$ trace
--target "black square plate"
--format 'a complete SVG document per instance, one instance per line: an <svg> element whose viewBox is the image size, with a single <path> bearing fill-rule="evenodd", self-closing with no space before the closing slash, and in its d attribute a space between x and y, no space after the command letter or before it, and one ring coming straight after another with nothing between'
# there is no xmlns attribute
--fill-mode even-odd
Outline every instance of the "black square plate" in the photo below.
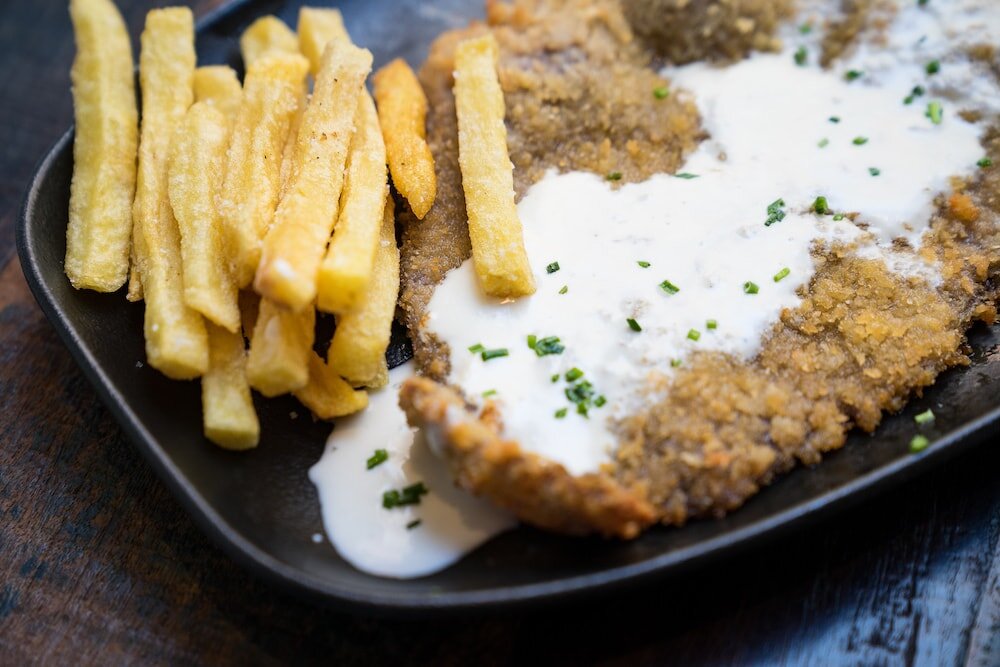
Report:
<svg viewBox="0 0 1000 667"><path fill-rule="evenodd" d="M1000 430L1000 328L979 326L970 333L973 365L943 374L937 384L903 413L887 419L874 437L853 434L846 447L813 469L797 469L749 501L745 507L723 520L697 522L681 529L656 529L630 543L566 539L522 528L498 537L443 573L401 582L369 576L350 567L326 542L314 544L313 535L322 531L318 500L306 471L320 456L330 426L314 422L291 398L257 402L263 430L259 449L238 455L213 447L201 436L199 384L169 381L143 364L142 306L126 303L123 294L105 295L73 290L63 272L69 188L72 168L72 130L62 137L42 162L26 196L17 239L21 263L35 297L109 409L168 486L206 532L243 565L285 587L355 609L399 613L493 607L592 593L705 563L804 524L928 468ZM338 4L356 41L374 51L377 66L399 55L419 65L433 36L482 15L482 0L353 0ZM294 26L301 1L247 0L234 3L199 22L197 48L201 62L239 64L237 39L242 29L259 16L274 12ZM929 407L937 414L933 444L919 456L908 453L914 414ZM401 338L391 351L399 360L406 351Z"/></svg>

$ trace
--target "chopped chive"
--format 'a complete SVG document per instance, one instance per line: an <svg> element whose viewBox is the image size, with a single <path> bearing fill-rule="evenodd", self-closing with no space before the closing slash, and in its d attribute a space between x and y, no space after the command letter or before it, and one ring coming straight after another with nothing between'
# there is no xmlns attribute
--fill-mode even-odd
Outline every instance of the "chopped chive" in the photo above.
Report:
<svg viewBox="0 0 1000 667"><path fill-rule="evenodd" d="M568 412L568 408L562 408L557 410L554 414L555 418L560 419L565 418Z"/></svg>
<svg viewBox="0 0 1000 667"><path fill-rule="evenodd" d="M862 71L851 69L846 72L844 76L846 81L851 82L859 78L863 75Z"/></svg>
<svg viewBox="0 0 1000 667"><path fill-rule="evenodd" d="M666 279L659 284L659 286L661 289L669 294L677 294L681 289L670 281Z"/></svg>
<svg viewBox="0 0 1000 667"><path fill-rule="evenodd" d="M688 180L699 178L699 175L688 172L681 172L674 175L677 178Z"/></svg>
<svg viewBox="0 0 1000 667"><path fill-rule="evenodd" d="M485 347L481 344L478 343L468 347L469 352L476 354L481 352L485 350Z"/></svg>
<svg viewBox="0 0 1000 667"><path fill-rule="evenodd" d="M607 401L606 397L600 394L594 401L594 405L599 408L604 406Z"/></svg>
<svg viewBox="0 0 1000 667"><path fill-rule="evenodd" d="M504 348L500 348L496 349L490 350L485 350L481 352L481 357L483 361L488 361L495 358L505 357L509 355L508 349Z"/></svg>
<svg viewBox="0 0 1000 667"><path fill-rule="evenodd" d="M795 52L793 57L796 64L800 66L804 66L807 62L808 58L808 52L804 46L800 46Z"/></svg>
<svg viewBox="0 0 1000 667"><path fill-rule="evenodd" d="M933 124L937 125L941 124L943 117L943 108L940 102L936 101L928 102L927 108L925 112L925 116L930 119Z"/></svg>
<svg viewBox="0 0 1000 667"><path fill-rule="evenodd" d="M406 524L406 528L407 530L411 530L421 525L422 521L420 519L416 519Z"/></svg>
<svg viewBox="0 0 1000 667"><path fill-rule="evenodd" d="M553 336L549 336L541 339L538 339L533 348L538 357L556 354L560 354L565 350L565 346L561 342L559 337Z"/></svg>
<svg viewBox="0 0 1000 667"><path fill-rule="evenodd" d="M546 271L550 274L559 271L560 267L559 262L552 262L546 266Z"/></svg>
<svg viewBox="0 0 1000 667"><path fill-rule="evenodd" d="M832 116L828 118L829 122L833 123L835 124L840 123L841 119L839 116Z"/></svg>
<svg viewBox="0 0 1000 667"><path fill-rule="evenodd" d="M581 415L589 419L588 408L589 410L587 403L583 402L579 402L577 405L576 412Z"/></svg>
<svg viewBox="0 0 1000 667"><path fill-rule="evenodd" d="M915 98L919 97L925 94L925 89L921 86L917 85L912 89L910 94L904 98L904 104L908 105L912 104Z"/></svg>
<svg viewBox="0 0 1000 667"><path fill-rule="evenodd" d="M421 497L427 494L428 490L422 482L419 482L399 490L391 490L383 493L383 508L388 509L410 505L415 505L420 504Z"/></svg>
<svg viewBox="0 0 1000 667"><path fill-rule="evenodd" d="M647 261L638 261L637 263L639 267L644 268L648 268L652 265Z"/></svg>
<svg viewBox="0 0 1000 667"><path fill-rule="evenodd" d="M773 276L773 281L776 283L782 280L790 274L790 268L784 267L778 272Z"/></svg>
<svg viewBox="0 0 1000 667"><path fill-rule="evenodd" d="M932 410L929 409L914 416L914 421L919 425L925 425L934 421L935 421L935 416Z"/></svg>
<svg viewBox="0 0 1000 667"><path fill-rule="evenodd" d="M852 143L858 146L866 144L868 142L868 138L863 136L858 136L853 139Z"/></svg>
<svg viewBox="0 0 1000 667"><path fill-rule="evenodd" d="M564 285L559 291L558 293L562 295L562 294L566 294L568 291L568 286L566 285Z"/></svg>
<svg viewBox="0 0 1000 667"><path fill-rule="evenodd" d="M875 167L869 167L868 170L871 176L875 177L880 175L881 172L879 168Z"/></svg>
<svg viewBox="0 0 1000 667"><path fill-rule="evenodd" d="M709 330L716 330L717 328L717 321L714 319L709 319L706 323L706 328Z"/></svg>
<svg viewBox="0 0 1000 667"><path fill-rule="evenodd" d="M493 389L490 389L483 392L482 393L482 397L486 398L497 395L497 390Z"/></svg>
<svg viewBox="0 0 1000 667"><path fill-rule="evenodd" d="M700 339L701 335L700 331L691 328L688 332L686 337L691 340L696 342Z"/></svg>
<svg viewBox="0 0 1000 667"><path fill-rule="evenodd" d="M537 336L533 334L528 334L526 340L528 348L534 350L536 346L537 342Z"/></svg>
<svg viewBox="0 0 1000 667"><path fill-rule="evenodd" d="M551 377L551 381L552 383L556 383L559 380L560 376L558 373L557 374L553 374Z"/></svg>
<svg viewBox="0 0 1000 667"><path fill-rule="evenodd" d="M676 359L672 359L670 363L672 367L676 368L681 366L682 364L682 360L680 359L674 358Z"/></svg>
<svg viewBox="0 0 1000 667"><path fill-rule="evenodd" d="M743 284L743 289L744 293L751 295L759 293L759 286L755 283L751 281L748 281Z"/></svg>
<svg viewBox="0 0 1000 667"><path fill-rule="evenodd" d="M371 457L368 458L366 462L366 469L370 470L383 463L388 459L388 452L384 449L376 449Z"/></svg>
<svg viewBox="0 0 1000 667"><path fill-rule="evenodd" d="M617 181L621 180L623 176L622 172L618 171L614 171L607 174L606 179L610 181Z"/></svg>
<svg viewBox="0 0 1000 667"><path fill-rule="evenodd" d="M817 196L811 207L812 211L820 215L826 215L832 213L831 209L829 207L828 202L825 196Z"/></svg>
<svg viewBox="0 0 1000 667"><path fill-rule="evenodd" d="M992 166L993 162L989 157L984 157L977 161L977 166L984 169Z"/></svg>
<svg viewBox="0 0 1000 667"><path fill-rule="evenodd" d="M584 376L583 371L576 367L574 367L565 373L565 380L569 382L573 382Z"/></svg>
<svg viewBox="0 0 1000 667"><path fill-rule="evenodd" d="M927 63L925 70L928 75L934 75L940 72L941 65L939 60L935 59Z"/></svg>
<svg viewBox="0 0 1000 667"><path fill-rule="evenodd" d="M639 332L642 331L641 327L635 319L631 318L627 318L627 323L630 329L635 332Z"/></svg>
<svg viewBox="0 0 1000 667"><path fill-rule="evenodd" d="M664 85L653 89L653 93L654 97L659 100L663 100L669 96L669 91L668 87Z"/></svg>
<svg viewBox="0 0 1000 667"><path fill-rule="evenodd" d="M809 34L812 30L812 25L809 23L802 23L798 29L800 34L804 35Z"/></svg>
<svg viewBox="0 0 1000 667"><path fill-rule="evenodd" d="M841 221L846 217L844 214L838 213L833 216L833 220L836 221Z"/></svg>
<svg viewBox="0 0 1000 667"><path fill-rule="evenodd" d="M824 148L829 145L829 139L827 138L823 138L817 143L817 147Z"/></svg>
<svg viewBox="0 0 1000 667"><path fill-rule="evenodd" d="M783 199L779 198L767 206L767 212L768 216L765 222L765 226L769 226L783 220L786 215L783 209L785 207L785 203Z"/></svg>
<svg viewBox="0 0 1000 667"><path fill-rule="evenodd" d="M916 434L911 440L909 446L910 453L918 453L924 450L929 446L930 442L928 438L921 434Z"/></svg>

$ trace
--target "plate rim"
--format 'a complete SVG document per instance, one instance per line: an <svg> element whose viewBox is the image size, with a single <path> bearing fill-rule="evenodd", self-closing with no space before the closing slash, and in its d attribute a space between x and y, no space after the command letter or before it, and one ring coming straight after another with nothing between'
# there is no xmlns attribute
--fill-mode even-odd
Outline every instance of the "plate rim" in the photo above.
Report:
<svg viewBox="0 0 1000 667"><path fill-rule="evenodd" d="M817 522L914 477L983 442L990 434L1000 433L1000 405L941 436L919 455L901 457L804 502L789 507L759 521L637 563L612 567L598 572L538 583L493 587L472 591L412 595L362 593L307 573L276 558L241 535L213 507L173 463L171 457L141 423L91 354L86 350L42 275L33 229L38 211L39 191L50 176L54 164L67 150L71 152L74 129L72 123L37 164L25 193L15 225L15 239L18 258L31 293L75 361L126 435L203 533L229 557L261 579L303 597L344 610L380 616L409 616L505 609L532 604L563 602L572 598L599 595L698 567L784 535L808 522ZM196 23L197 32L205 31L228 17L262 0L233 0L203 15Z"/></svg>

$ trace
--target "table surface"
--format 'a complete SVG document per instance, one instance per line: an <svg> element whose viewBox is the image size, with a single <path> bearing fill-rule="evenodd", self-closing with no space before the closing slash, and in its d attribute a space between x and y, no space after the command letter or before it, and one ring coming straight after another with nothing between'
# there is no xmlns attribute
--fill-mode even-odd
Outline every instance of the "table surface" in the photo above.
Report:
<svg viewBox="0 0 1000 667"><path fill-rule="evenodd" d="M390 621L351 617L290 597L251 577L206 539L130 445L57 338L27 289L14 250L13 228L23 193L37 161L72 120L68 73L73 47L65 0L4 0L0 5L0 315L0 621L0 663L134 662L181 664L364 663L502 664L541 660L557 663L656 664L731 664L1000 665L1000 442L990 442L922 477L824 523L738 557L625 595L521 613L445 620ZM136 43L146 9L166 2L119 0ZM222 3L218 0L190 2L198 15Z"/></svg>

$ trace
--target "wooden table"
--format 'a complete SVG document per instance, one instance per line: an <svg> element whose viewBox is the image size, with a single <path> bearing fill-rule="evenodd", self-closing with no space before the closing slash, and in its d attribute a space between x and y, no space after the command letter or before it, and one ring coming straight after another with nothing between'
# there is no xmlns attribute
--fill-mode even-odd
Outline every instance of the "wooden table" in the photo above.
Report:
<svg viewBox="0 0 1000 667"><path fill-rule="evenodd" d="M148 663L504 664L529 662L635 664L855 664L1000 665L1000 443L987 443L956 461L818 527L684 577L653 584L635 594L528 613L437 621L385 621L349 617L286 596L243 572L202 535L124 437L56 337L26 288L14 250L13 227L23 192L37 160L72 120L68 72L74 49L64 0L3 0L0 9L0 381L0 664ZM136 41L146 9L166 2L119 0ZM205 12L219 0L197 0L195 11Z"/></svg>

